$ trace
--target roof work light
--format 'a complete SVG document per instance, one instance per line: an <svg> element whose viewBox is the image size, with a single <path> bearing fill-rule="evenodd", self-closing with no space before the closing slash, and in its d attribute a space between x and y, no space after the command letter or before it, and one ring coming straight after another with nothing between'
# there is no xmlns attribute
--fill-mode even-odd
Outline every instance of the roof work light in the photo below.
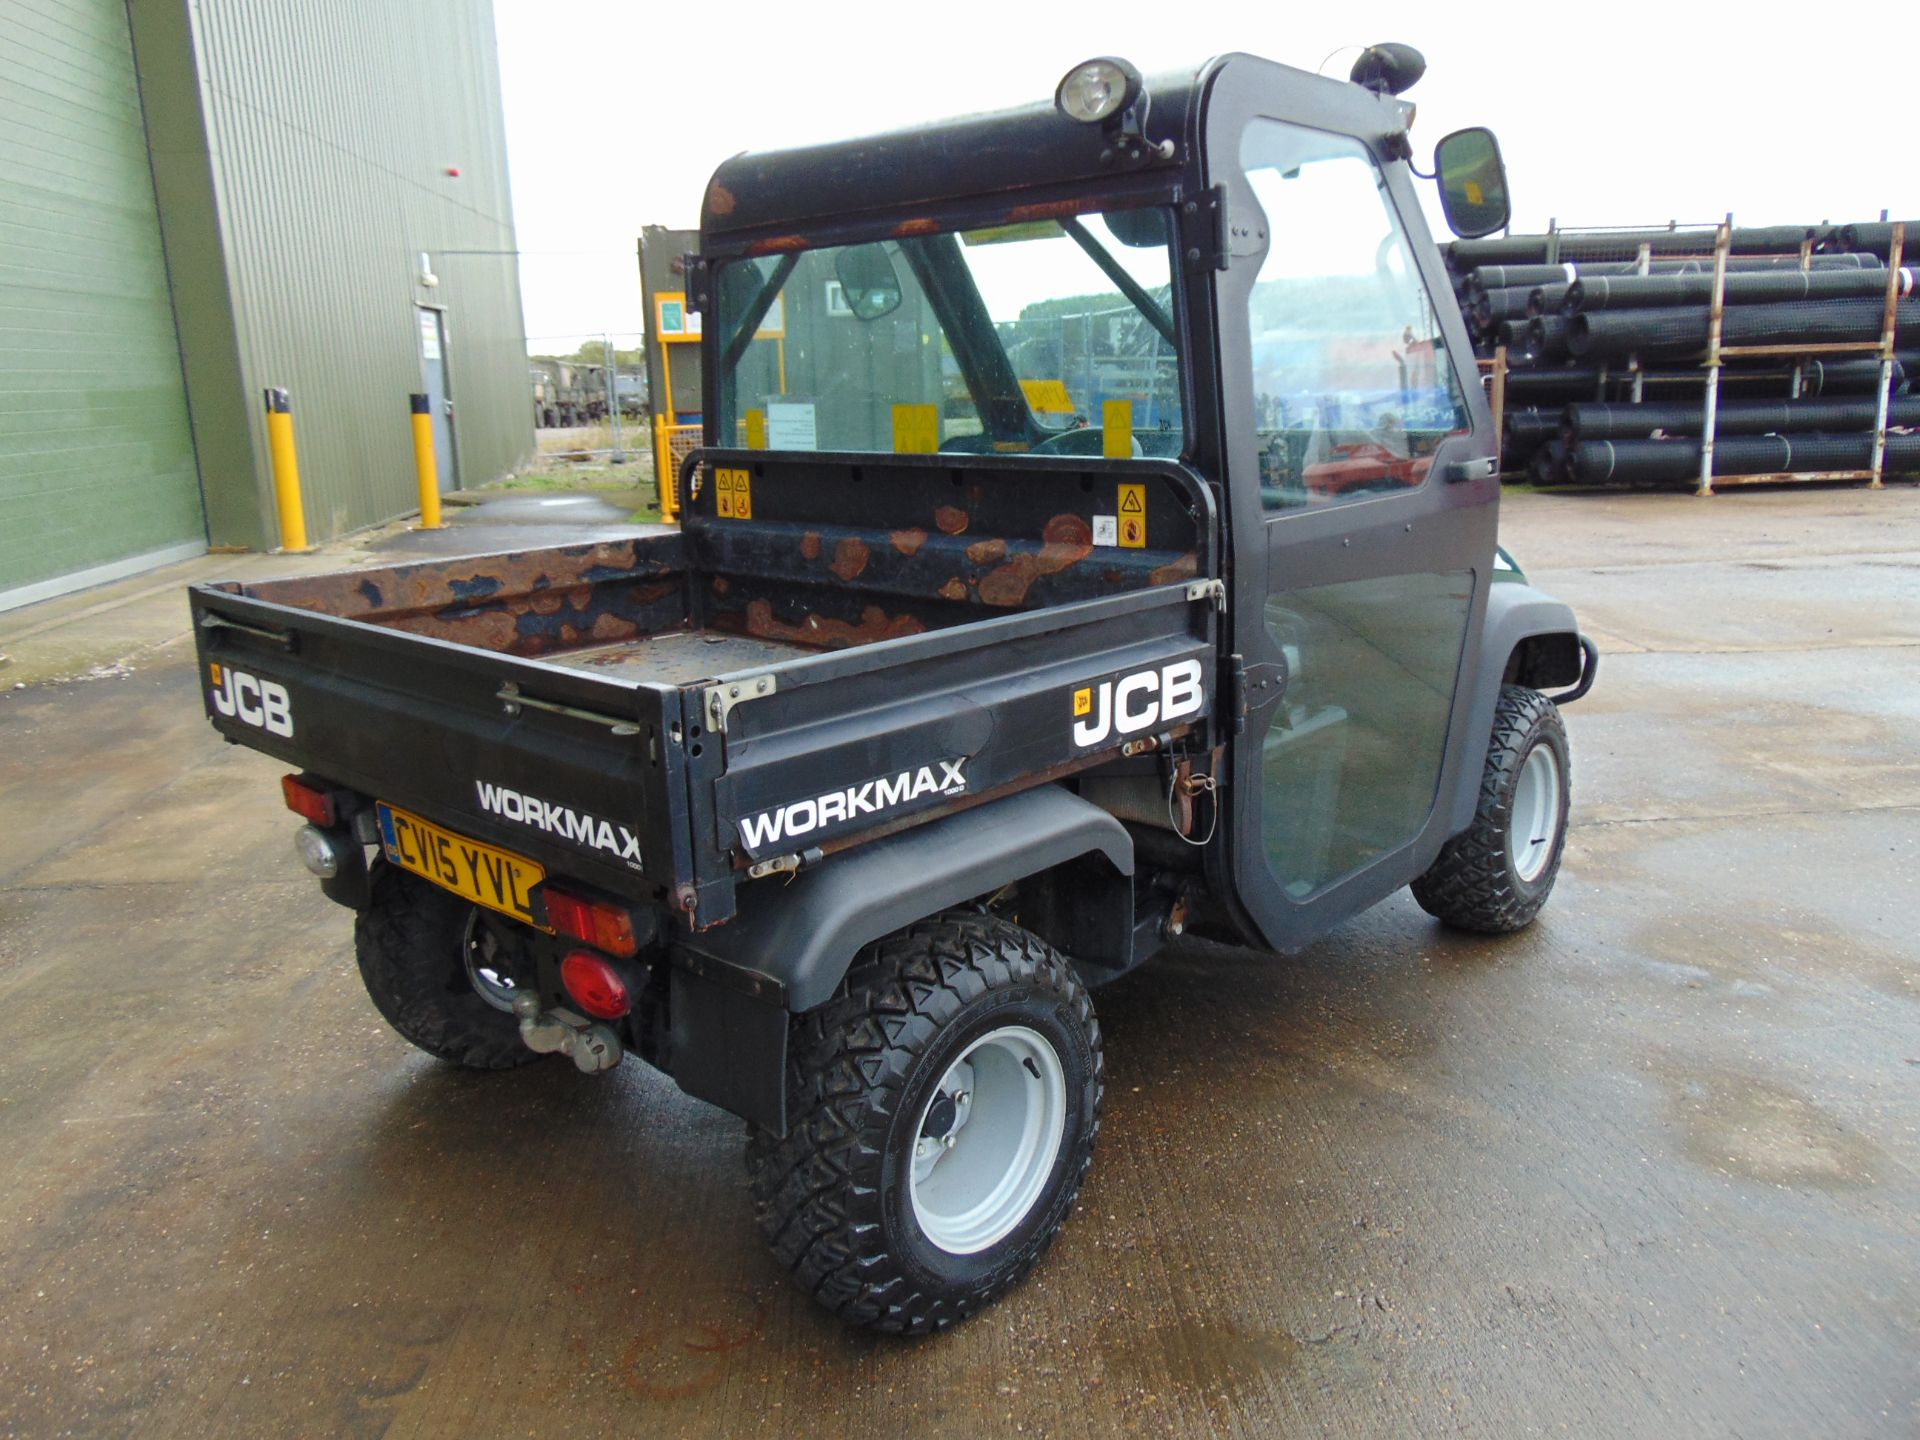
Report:
<svg viewBox="0 0 1920 1440"><path fill-rule="evenodd" d="M1061 113L1076 122L1092 124L1103 122L1131 107L1142 92L1142 79L1139 72L1126 61L1112 57L1098 57L1077 65L1068 72L1056 90L1055 103Z"/></svg>

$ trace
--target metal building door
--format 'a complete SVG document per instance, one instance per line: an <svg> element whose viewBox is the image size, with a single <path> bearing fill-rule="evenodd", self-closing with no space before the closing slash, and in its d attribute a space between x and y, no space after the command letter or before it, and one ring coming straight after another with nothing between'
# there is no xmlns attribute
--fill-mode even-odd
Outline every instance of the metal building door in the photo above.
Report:
<svg viewBox="0 0 1920 1440"><path fill-rule="evenodd" d="M442 492L459 488L456 453L452 436L452 408L447 379L444 310L420 305L417 309L422 373L422 390L428 396L429 410L433 423L440 488Z"/></svg>

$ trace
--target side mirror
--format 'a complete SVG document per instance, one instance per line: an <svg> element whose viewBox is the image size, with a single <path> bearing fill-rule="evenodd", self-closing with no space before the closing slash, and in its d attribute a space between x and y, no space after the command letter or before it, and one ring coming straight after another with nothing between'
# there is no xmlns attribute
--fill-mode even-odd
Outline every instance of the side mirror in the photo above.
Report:
<svg viewBox="0 0 1920 1440"><path fill-rule="evenodd" d="M1503 161L1494 134L1481 126L1457 131L1445 136L1436 147L1434 165L1447 222L1457 236L1467 239L1481 238L1507 226L1512 215Z"/></svg>
<svg viewBox="0 0 1920 1440"><path fill-rule="evenodd" d="M902 304L903 292L891 259L882 244L866 243L843 248L836 258L835 269L846 302L855 317L863 321L873 321L890 313Z"/></svg>

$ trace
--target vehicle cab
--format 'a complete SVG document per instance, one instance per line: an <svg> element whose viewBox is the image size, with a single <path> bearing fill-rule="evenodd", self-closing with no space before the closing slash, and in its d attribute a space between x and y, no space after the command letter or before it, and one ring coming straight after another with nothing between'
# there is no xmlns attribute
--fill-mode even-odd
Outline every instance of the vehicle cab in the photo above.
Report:
<svg viewBox="0 0 1920 1440"><path fill-rule="evenodd" d="M1071 468L1087 491L1086 541L1119 566L1150 541L1154 518L1128 466L1147 460L1177 464L1212 496L1212 567L1226 592L1218 636L1229 733L1204 770L1216 810L1203 852L1209 889L1242 933L1290 950L1419 875L1470 816L1501 680L1572 686L1583 666L1571 613L1521 584L1495 588L1496 441L1467 337L1414 189L1405 89L1422 63L1402 46L1370 49L1347 83L1240 54L1149 80L1113 58L1075 67L1050 103L819 147L740 155L715 171L703 204L700 254L687 260L690 299L705 313L705 453L684 472L751 473L756 459L811 451L854 466L859 456L997 457L1012 488L1026 475ZM1436 152L1447 212L1464 233L1483 234L1506 221L1504 172L1487 131L1449 135ZM753 499L721 490L710 514L721 525Z"/></svg>

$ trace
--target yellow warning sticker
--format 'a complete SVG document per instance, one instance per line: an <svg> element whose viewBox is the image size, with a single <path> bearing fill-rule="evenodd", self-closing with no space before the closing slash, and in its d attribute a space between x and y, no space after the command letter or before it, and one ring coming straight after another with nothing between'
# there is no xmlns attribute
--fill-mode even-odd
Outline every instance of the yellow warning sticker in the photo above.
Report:
<svg viewBox="0 0 1920 1440"><path fill-rule="evenodd" d="M896 453L909 454L932 454L938 451L940 438L939 413L938 406L931 404L895 404L892 408L893 448Z"/></svg>
<svg viewBox="0 0 1920 1440"><path fill-rule="evenodd" d="M1091 687L1084 687L1074 691L1073 702L1073 716L1080 717L1089 714L1091 710Z"/></svg>
<svg viewBox="0 0 1920 1440"><path fill-rule="evenodd" d="M766 415L764 409L749 409L745 415L746 448L758 450L768 449Z"/></svg>
<svg viewBox="0 0 1920 1440"><path fill-rule="evenodd" d="M1019 383L1031 409L1038 414L1072 414L1075 407L1062 380L1056 379L1022 379Z"/></svg>
<svg viewBox="0 0 1920 1440"><path fill-rule="evenodd" d="M1132 458L1134 439L1131 401L1121 400L1103 402L1103 457L1108 458Z"/></svg>
<svg viewBox="0 0 1920 1440"><path fill-rule="evenodd" d="M1145 548L1146 486L1142 484L1123 484L1118 486L1118 542L1120 546L1130 548Z"/></svg>
<svg viewBox="0 0 1920 1440"><path fill-rule="evenodd" d="M720 518L749 519L752 515L750 472L743 468L717 468L714 473L715 483L716 513Z"/></svg>

